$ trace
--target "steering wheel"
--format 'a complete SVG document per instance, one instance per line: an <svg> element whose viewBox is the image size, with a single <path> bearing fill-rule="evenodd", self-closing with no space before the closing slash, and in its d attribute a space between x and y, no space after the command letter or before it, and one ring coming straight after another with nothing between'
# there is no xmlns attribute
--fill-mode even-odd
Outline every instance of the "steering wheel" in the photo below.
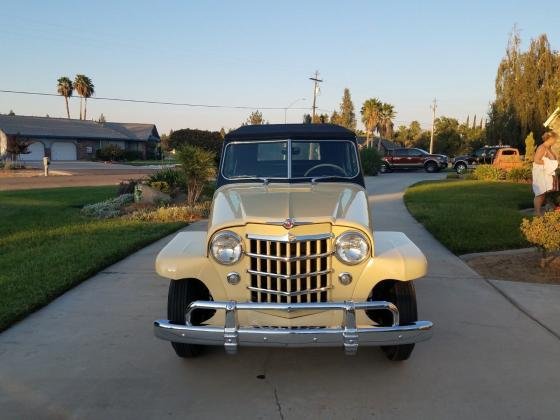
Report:
<svg viewBox="0 0 560 420"><path fill-rule="evenodd" d="M308 176L311 172L319 168L325 167L329 167L335 169L340 172L342 176L346 176L346 171L341 167L337 165L329 163L324 163L322 164L318 164L314 166L307 170L304 174L304 176Z"/></svg>

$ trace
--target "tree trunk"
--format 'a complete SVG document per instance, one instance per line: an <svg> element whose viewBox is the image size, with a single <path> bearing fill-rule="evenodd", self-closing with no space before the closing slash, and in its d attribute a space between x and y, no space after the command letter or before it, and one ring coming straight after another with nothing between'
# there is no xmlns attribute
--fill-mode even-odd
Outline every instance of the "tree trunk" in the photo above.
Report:
<svg viewBox="0 0 560 420"><path fill-rule="evenodd" d="M87 110L87 96L84 100L84 113L83 120L86 120Z"/></svg>
<svg viewBox="0 0 560 420"><path fill-rule="evenodd" d="M64 96L66 97L64 97L65 99L67 114L68 119L70 119L69 107L68 102L68 97Z"/></svg>
<svg viewBox="0 0 560 420"><path fill-rule="evenodd" d="M82 107L83 97L81 97L80 100L80 118L78 119L82 120L83 119L82 116Z"/></svg>

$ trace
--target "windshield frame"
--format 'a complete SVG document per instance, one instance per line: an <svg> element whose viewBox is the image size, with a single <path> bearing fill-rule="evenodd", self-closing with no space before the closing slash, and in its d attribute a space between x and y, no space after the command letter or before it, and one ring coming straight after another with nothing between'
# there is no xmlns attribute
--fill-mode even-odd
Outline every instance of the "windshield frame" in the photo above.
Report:
<svg viewBox="0 0 560 420"><path fill-rule="evenodd" d="M286 139L262 139L251 141L231 141L224 145L219 173L221 178L229 182L235 182L251 180L260 181L284 181L288 182L293 181L305 182L306 181L311 182L315 178L320 178L323 176L316 176L292 177L292 142L298 143L307 142L311 143L330 142L346 142L352 144L354 152L354 157L356 164L356 173L350 176L329 176L328 179L338 179L350 182L355 182L356 178L362 175L361 163L356 142L351 140L345 139L294 139L288 138ZM288 147L287 158L287 164L288 166L287 177L261 177L257 176L241 177L227 177L224 173L225 161L227 154L228 146L237 144L248 144L261 143L287 143ZM363 181L358 183L363 185Z"/></svg>

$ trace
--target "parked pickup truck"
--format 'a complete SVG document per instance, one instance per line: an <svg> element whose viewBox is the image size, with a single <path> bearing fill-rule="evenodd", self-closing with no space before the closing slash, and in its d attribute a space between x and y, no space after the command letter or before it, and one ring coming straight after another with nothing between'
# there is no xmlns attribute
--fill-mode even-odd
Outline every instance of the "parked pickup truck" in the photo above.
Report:
<svg viewBox="0 0 560 420"><path fill-rule="evenodd" d="M492 164L496 155L497 151L503 148L510 148L510 146L502 145L495 145L493 146L484 146L475 150L469 155L464 155L458 156L452 159L452 163L453 167L458 174L466 173L468 169L474 169L479 164Z"/></svg>
<svg viewBox="0 0 560 420"><path fill-rule="evenodd" d="M207 346L222 345L228 353L235 353L242 346L314 347L335 346L343 348L347 354L355 354L360 346L380 346L390 360L406 360L417 343L431 337L432 322L418 320L413 280L423 277L427 270L427 261L420 249L403 233L374 231L360 162L355 134L343 127L327 124L246 125L226 135L207 232L193 231L181 232L165 246L156 258L156 270L159 275L170 280L167 311L168 318L155 321L154 330L157 337L170 341L179 357L197 357Z"/></svg>
<svg viewBox="0 0 560 420"><path fill-rule="evenodd" d="M448 167L448 157L444 155L430 154L422 149L414 148L409 149L405 148L398 148L387 151L380 168L381 173L389 172L398 169L423 169L427 172L437 172Z"/></svg>

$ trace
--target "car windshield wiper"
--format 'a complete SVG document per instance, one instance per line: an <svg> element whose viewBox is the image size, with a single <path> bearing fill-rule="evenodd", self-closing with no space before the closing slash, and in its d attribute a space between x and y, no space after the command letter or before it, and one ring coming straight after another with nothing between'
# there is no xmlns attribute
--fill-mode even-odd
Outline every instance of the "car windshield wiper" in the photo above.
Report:
<svg viewBox="0 0 560 420"><path fill-rule="evenodd" d="M239 175L232 179L254 179L259 180L263 182L263 185L268 185L269 183L269 178L263 177L259 177L255 175Z"/></svg>
<svg viewBox="0 0 560 420"><path fill-rule="evenodd" d="M318 181L330 179L342 179L346 180L349 178L347 177L340 176L334 175L330 175L328 176L320 176L311 178L311 183L314 184Z"/></svg>

